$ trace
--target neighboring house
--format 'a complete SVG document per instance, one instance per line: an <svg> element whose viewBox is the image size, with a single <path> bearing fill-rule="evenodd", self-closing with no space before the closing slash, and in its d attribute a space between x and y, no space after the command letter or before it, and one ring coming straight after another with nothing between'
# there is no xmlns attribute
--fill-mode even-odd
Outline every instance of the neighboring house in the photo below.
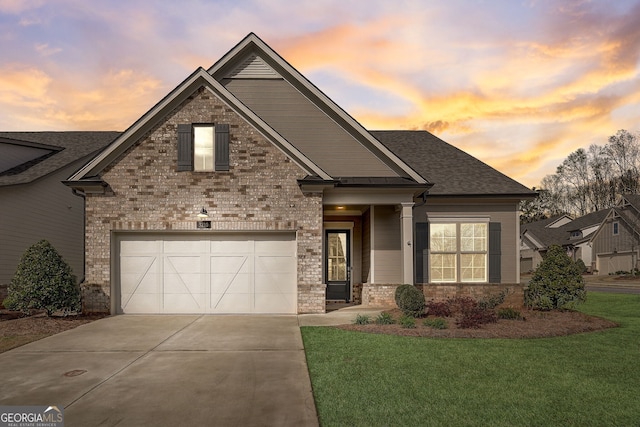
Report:
<svg viewBox="0 0 640 427"><path fill-rule="evenodd" d="M326 300L361 300L363 304L389 304L399 283L422 284L426 297L441 297L459 294L482 295L508 287L522 294L519 278L519 201L536 196L534 192L425 131L368 131L255 35L250 34L207 70L199 68L65 183L86 196L86 281L83 285L84 310L118 313L324 313Z"/></svg>
<svg viewBox="0 0 640 427"><path fill-rule="evenodd" d="M521 240L520 255L521 271L525 273L533 270L541 261L548 248L553 245L562 246L574 261L581 259L587 268L591 270L593 255L590 240L609 212L609 208L601 211L594 212L575 219L565 214L527 224L521 225Z"/></svg>
<svg viewBox="0 0 640 427"><path fill-rule="evenodd" d="M628 272L638 268L638 258L640 247L640 195L623 195L620 199L617 206L609 210L601 225L593 235L590 240L593 250L593 263L599 275L605 275L621 271Z"/></svg>
<svg viewBox="0 0 640 427"><path fill-rule="evenodd" d="M0 285L8 285L23 254L28 247L43 239L49 240L72 268L79 281L84 276L84 201L61 183L75 172L101 149L105 147L118 136L118 132L0 132Z"/></svg>

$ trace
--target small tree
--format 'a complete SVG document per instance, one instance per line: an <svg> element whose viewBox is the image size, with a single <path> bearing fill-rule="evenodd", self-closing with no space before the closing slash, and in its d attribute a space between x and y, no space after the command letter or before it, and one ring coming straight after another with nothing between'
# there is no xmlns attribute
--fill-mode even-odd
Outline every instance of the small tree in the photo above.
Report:
<svg viewBox="0 0 640 427"><path fill-rule="evenodd" d="M571 308L587 299L580 268L565 252L560 246L554 245L549 248L546 255L534 273L524 294L525 304L528 307L541 310L547 310Z"/></svg>
<svg viewBox="0 0 640 427"><path fill-rule="evenodd" d="M14 310L26 311L44 309L49 317L56 311L72 312L80 310L80 295L75 278L70 267L48 241L43 240L28 248L23 255L8 288L8 296L4 302L5 307Z"/></svg>

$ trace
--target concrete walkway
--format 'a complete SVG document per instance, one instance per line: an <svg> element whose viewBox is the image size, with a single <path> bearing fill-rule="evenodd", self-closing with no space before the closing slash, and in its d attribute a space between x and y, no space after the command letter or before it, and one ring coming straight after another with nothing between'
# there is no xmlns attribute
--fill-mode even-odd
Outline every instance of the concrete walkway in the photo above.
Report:
<svg viewBox="0 0 640 427"><path fill-rule="evenodd" d="M318 422L299 328L299 324L320 324L321 317L291 316L137 316L129 315L105 318L1 354L2 384L0 391L0 405L57 405L64 408L65 426L171 426L194 425L247 426L317 426ZM332 314L332 322L349 323L356 315Z"/></svg>

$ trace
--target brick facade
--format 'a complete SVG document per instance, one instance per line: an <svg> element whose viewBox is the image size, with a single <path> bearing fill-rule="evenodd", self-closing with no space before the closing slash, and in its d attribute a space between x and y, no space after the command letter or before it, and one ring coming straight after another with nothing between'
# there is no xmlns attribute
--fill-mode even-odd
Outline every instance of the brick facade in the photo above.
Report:
<svg viewBox="0 0 640 427"><path fill-rule="evenodd" d="M419 284L415 286L425 294L425 300L443 301L450 298L461 297L470 297L474 299L479 300L498 294L503 290L507 290L507 294L503 304L507 306L521 307L524 302L524 284L486 284L454 283L452 284ZM364 284L362 290L362 304L366 306L379 307L396 307L395 298L395 294L396 288L400 285L388 285Z"/></svg>
<svg viewBox="0 0 640 427"><path fill-rule="evenodd" d="M307 174L209 90L201 89L194 93L151 131L132 146L103 172L102 177L109 185L106 195L86 194L86 283L83 287L85 311L101 311L110 306L112 249L111 242L115 231L196 231L196 215L203 206L207 208L214 231L295 231L297 237L298 313L312 313L325 312L325 287L322 282L322 194L303 194L296 181ZM177 172L177 125L192 123L228 123L230 127L230 170L226 172Z"/></svg>

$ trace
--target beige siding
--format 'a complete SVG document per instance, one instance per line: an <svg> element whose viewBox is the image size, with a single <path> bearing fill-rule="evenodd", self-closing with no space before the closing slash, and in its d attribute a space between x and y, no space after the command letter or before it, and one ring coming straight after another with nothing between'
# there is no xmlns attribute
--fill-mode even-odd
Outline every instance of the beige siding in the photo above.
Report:
<svg viewBox="0 0 640 427"><path fill-rule="evenodd" d="M361 279L362 283L369 283L371 275L371 214L370 216L371 211L367 210L363 215L362 222L362 272Z"/></svg>
<svg viewBox="0 0 640 427"><path fill-rule="evenodd" d="M502 202L498 200L478 200L468 199L464 200L438 199L428 199L426 204L414 210L414 223L428 221L429 215L435 215L439 217L488 217L490 222L496 222L501 223L501 283L519 283L519 276L518 272L520 263L519 247L520 243L519 239L518 206L516 202Z"/></svg>
<svg viewBox="0 0 640 427"><path fill-rule="evenodd" d="M72 190L60 183L66 179L82 164L83 160L46 177L29 184L5 187L0 187L0 259L0 284L7 284L11 279L23 253L31 245L43 239L47 239L70 265L79 281L83 275L83 249L84 203L81 197L73 195Z"/></svg>
<svg viewBox="0 0 640 427"><path fill-rule="evenodd" d="M398 176L395 172L381 161L324 113L320 109L284 80L268 79L231 79L223 82L230 91L297 148L331 176L367 176L371 177Z"/></svg>
<svg viewBox="0 0 640 427"><path fill-rule="evenodd" d="M373 281L377 284L400 284L402 281L402 254L400 245L401 241L400 226L400 217L394 206L375 206L373 212L373 230L374 272Z"/></svg>

